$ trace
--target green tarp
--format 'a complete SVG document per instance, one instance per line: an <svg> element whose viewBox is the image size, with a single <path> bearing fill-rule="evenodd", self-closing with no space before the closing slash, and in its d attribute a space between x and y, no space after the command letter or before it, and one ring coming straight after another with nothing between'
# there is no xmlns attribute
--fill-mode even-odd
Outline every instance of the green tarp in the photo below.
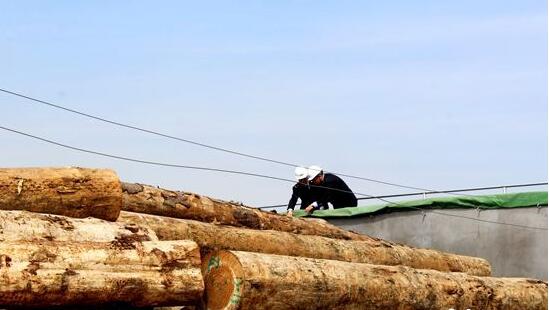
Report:
<svg viewBox="0 0 549 310"><path fill-rule="evenodd" d="M536 207L547 206L548 202L548 194L546 190L541 192L529 192L506 194L475 196L457 196L438 198L433 198L418 200L398 202L395 204L383 204L346 208L315 211L310 217L328 218L351 217L399 211L407 211L421 209L438 209L461 208L497 209L504 208L513 208ZM294 215L299 217L307 215L303 210L296 210Z"/></svg>

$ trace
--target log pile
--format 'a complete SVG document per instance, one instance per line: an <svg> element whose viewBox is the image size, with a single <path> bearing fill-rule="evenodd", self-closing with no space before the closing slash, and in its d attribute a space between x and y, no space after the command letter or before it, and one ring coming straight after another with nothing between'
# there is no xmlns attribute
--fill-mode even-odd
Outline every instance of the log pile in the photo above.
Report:
<svg viewBox="0 0 549 310"><path fill-rule="evenodd" d="M3 306L45 307L50 306L85 305L105 306L114 301L138 307L161 305L182 305L199 300L203 292L203 282L200 270L200 256L197 244L191 241L147 241L139 242L123 240L116 240L112 242L12 241L0 243L0 253L8 253L0 255L0 299Z"/></svg>
<svg viewBox="0 0 549 310"><path fill-rule="evenodd" d="M202 268L205 279L205 300L208 309L287 309L297 305L302 309L464 309L543 309L547 307L547 286L545 282L525 279L496 278L471 276L463 273L445 273L432 270L416 269L403 266L387 266L344 262L333 260L314 259L235 251L221 251L212 253L204 258Z"/></svg>
<svg viewBox="0 0 549 310"><path fill-rule="evenodd" d="M0 211L0 242L21 240L28 241L81 241L112 242L116 240L158 241L158 237L149 227L139 224L132 223L124 224L116 222L109 222L95 218L79 219L62 216L22 211Z"/></svg>
<svg viewBox="0 0 549 310"><path fill-rule="evenodd" d="M185 192L167 190L146 185L131 183L122 183L123 195L123 210L132 212L149 214L184 219L188 219L211 223L262 230L273 230L293 233L297 234L321 236L330 238L350 240L373 240L370 236L358 234L344 230L319 219L304 219L282 216L233 203Z"/></svg>
<svg viewBox="0 0 549 310"><path fill-rule="evenodd" d="M195 194L157 188L146 185L120 182L114 171L102 169L67 168L27 168L23 169L0 169L0 309L59 307L66 309L78 307L169 307L205 309L522 309L547 309L547 283L533 279L490 278L490 264L484 259L407 246L347 231L321 220L297 219Z"/></svg>
<svg viewBox="0 0 549 310"><path fill-rule="evenodd" d="M142 214L125 212L121 212L119 221L126 224L137 223L148 226L156 233L160 240L193 240L199 244L204 252L221 249L305 257L327 259L351 262L387 265L404 265L416 268L436 270L450 272L464 272L472 275L489 276L491 271L489 263L484 259L441 252L429 249L419 249L375 240L363 241L342 240L310 235L302 235L270 230L257 230L210 224L191 220L185 220Z"/></svg>
<svg viewBox="0 0 549 310"><path fill-rule="evenodd" d="M117 219L122 205L121 186L118 177L114 171L106 169L59 168L27 168L23 169L0 169L0 210L25 210L43 213L63 215L78 218L93 217L113 221Z"/></svg>

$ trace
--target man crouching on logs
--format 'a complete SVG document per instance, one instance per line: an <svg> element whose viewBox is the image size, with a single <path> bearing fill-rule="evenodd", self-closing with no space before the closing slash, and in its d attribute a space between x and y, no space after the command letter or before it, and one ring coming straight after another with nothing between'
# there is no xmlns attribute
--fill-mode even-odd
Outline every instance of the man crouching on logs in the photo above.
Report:
<svg viewBox="0 0 549 310"><path fill-rule="evenodd" d="M326 173L318 166L310 166L308 169L308 179L311 185L311 189L313 194L313 198L312 200L318 204L318 209L328 209L328 203L332 204L333 208L336 209L348 207L357 207L357 198L347 184L339 177L331 173Z"/></svg>
<svg viewBox="0 0 549 310"><path fill-rule="evenodd" d="M288 204L287 211L288 216L293 216L293 211L299 198L301 201L301 205L300 209L305 209L305 211L310 212L313 210L316 205L312 206L313 200L313 193L309 184L308 179L309 171L306 167L295 167L295 177L297 182L292 188L292 195Z"/></svg>

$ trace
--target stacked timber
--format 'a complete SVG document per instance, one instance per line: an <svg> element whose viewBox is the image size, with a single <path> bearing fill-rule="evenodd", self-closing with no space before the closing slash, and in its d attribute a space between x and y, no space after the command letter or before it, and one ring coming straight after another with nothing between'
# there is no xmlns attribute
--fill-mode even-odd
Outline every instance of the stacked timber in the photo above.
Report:
<svg viewBox="0 0 549 310"><path fill-rule="evenodd" d="M202 297L203 284L200 268L200 257L197 243L189 241L100 242L28 241L4 241L0 245L0 274L0 307L34 307L92 305L100 306L116 302L134 306L175 305L182 305L196 302Z"/></svg>
<svg viewBox="0 0 549 310"><path fill-rule="evenodd" d="M122 183L123 195L123 210L132 212L141 213L213 223L262 230L274 230L306 235L314 235L337 239L356 240L372 240L372 237L351 232L345 230L318 219L303 219L284 216L267 212L233 203L215 199L191 193L163 189L147 185L132 183Z"/></svg>
<svg viewBox="0 0 549 310"><path fill-rule="evenodd" d="M210 224L202 222L126 212L121 212L119 221L126 224L138 223L149 227L156 233L160 240L193 240L201 246L203 253L213 250L233 250L337 260L351 262L387 265L404 265L416 268L429 269L451 272L463 272L473 275L489 276L491 272L490 264L484 259L441 252L429 249L419 249L375 240L359 241L334 239L318 236L294 234L278 231L257 230Z"/></svg>
<svg viewBox="0 0 549 310"><path fill-rule="evenodd" d="M123 223L140 223L153 229L160 240L193 239L200 245L203 259L202 269L205 283L205 309L466 309L547 309L547 283L539 280L506 278L490 278L491 269L487 260L426 249L419 249L346 231L322 221L309 221L282 216L190 193L167 190L139 184L123 183L124 210L133 212L121 212L119 221Z"/></svg>
<svg viewBox="0 0 549 310"><path fill-rule="evenodd" d="M94 218L80 219L56 215L36 213L25 211L0 211L0 242L9 241L72 241L79 242L83 241L106 242L122 242L126 243L134 241L158 241L156 234L149 228L143 225L132 223L124 224L116 222L110 222Z"/></svg>
<svg viewBox="0 0 549 310"><path fill-rule="evenodd" d="M143 225L132 223L125 224L114 222L118 217L122 204L122 192L119 179L112 170L75 168L25 168L21 169L0 169L0 309L59 307L66 309L76 308L131 307L177 306L200 304L203 293L203 281L200 269L200 253L198 245L191 240L159 241L154 231Z"/></svg>
<svg viewBox="0 0 549 310"><path fill-rule="evenodd" d="M463 273L446 273L430 270L415 269L403 266L386 266L351 263L338 261L232 251L219 251L206 256L203 260L202 270L205 278L205 301L209 310L231 309L495 309L547 309L547 282L515 278L496 278L471 276Z"/></svg>
<svg viewBox="0 0 549 310"><path fill-rule="evenodd" d="M347 231L321 220L298 219L265 212L237 204L190 193L161 189L146 185L120 182L114 171L102 169L64 168L0 169L0 308L59 307L66 309L85 306L95 308L122 304L134 307L204 306L208 309L450 309L547 309L547 284L541 280L490 278L490 266L487 260L426 249L419 249Z"/></svg>
<svg viewBox="0 0 549 310"><path fill-rule="evenodd" d="M78 218L93 217L113 221L117 219L122 205L121 186L118 177L114 171L106 169L96 169L74 168L28 168L0 169L0 210L24 210L43 213L63 215Z"/></svg>

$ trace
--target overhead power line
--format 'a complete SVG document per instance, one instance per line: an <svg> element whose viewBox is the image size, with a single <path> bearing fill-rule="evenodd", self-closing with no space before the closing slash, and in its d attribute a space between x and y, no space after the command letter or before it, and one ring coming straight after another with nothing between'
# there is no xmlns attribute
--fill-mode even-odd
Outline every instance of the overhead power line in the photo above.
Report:
<svg viewBox="0 0 549 310"><path fill-rule="evenodd" d="M486 223L496 224L522 228L540 230L546 231L549 229L547 228L539 227L523 225L511 223L502 222L487 220L471 217L454 214L452 214L431 210L431 212L437 214L445 216L460 218ZM423 210L419 208L414 208L420 210L424 211Z"/></svg>
<svg viewBox="0 0 549 310"><path fill-rule="evenodd" d="M28 137L38 140L61 147L77 151L101 156L111 158L144 164L168 167L208 171L241 175L263 178L293 183L296 182L293 180L266 175L241 171L215 168L185 165L164 163L152 161L142 160L95 151L72 146L16 130L1 126L0 129ZM434 213L447 216L459 217L461 218L495 224L499 224L530 229L547 230L547 228L536 227L485 220L433 211ZM323 188L343 192L353 193L353 194L377 199L393 205L399 206L399 204L388 200L371 195L362 193L348 191L315 185L309 185L312 187ZM416 209L423 212L424 210L419 208L411 207L412 209Z"/></svg>
<svg viewBox="0 0 549 310"><path fill-rule="evenodd" d="M410 196L424 195L437 194L449 194L461 192L479 191L499 189L504 189L522 187L527 187L548 185L548 182L536 182L538 183L517 184L509 185L505 185L485 187L480 187L460 189L448 190L438 191L420 192L403 194L399 194L379 196L378 197L384 198L388 198ZM359 198L359 200L372 199L369 197L365 197L363 198Z"/></svg>
<svg viewBox="0 0 549 310"><path fill-rule="evenodd" d="M76 147L51 140L6 127L0 126L1 129L15 133L45 142L69 149L82 152L116 159L144 164L176 168L181 168L195 170L199 170L216 172L234 174L256 177L278 180L287 182L292 180L265 175L247 172L232 170L195 166L185 165L164 163L152 161L136 159L122 156L114 155L87 149Z"/></svg>
<svg viewBox="0 0 549 310"><path fill-rule="evenodd" d="M25 136L51 144L61 147L77 151L101 156L116 159L150 165L186 169L207 171L248 176L275 180L292 183L295 183L295 180L277 177L268 175L242 171L207 167L176 164L165 163L153 161L137 159L123 156L115 155L97 151L86 149L65 144L55 141L6 127L0 126L1 129ZM311 187L328 189L334 191L349 193L365 197L376 197L376 196L368 194L350 191L310 184ZM393 202L379 197L378 199L387 203L393 203Z"/></svg>
<svg viewBox="0 0 549 310"><path fill-rule="evenodd" d="M509 185L505 185L485 187L481 187L460 189L448 190L433 192L421 192L398 194L382 195L371 197L361 197L356 199L361 200L365 200L381 198L391 198L402 197L417 196L422 195L424 196L434 194L448 194L460 192L480 191L498 189L503 189L523 187L542 186L549 184L546 182L539 182L537 183L517 184ZM261 209L265 209L283 207L288 204L277 204L275 205L270 205L258 207ZM466 195L472 197L472 195ZM298 202L296 205L300 205Z"/></svg>
<svg viewBox="0 0 549 310"><path fill-rule="evenodd" d="M292 167L300 166L299 164L282 161L260 156L253 155L207 144L166 134L160 132L139 127L118 122L101 117L79 111L56 104L5 89L0 88L1 92L22 98L51 107L69 112L93 119L113 125L130 129L186 143L239 156ZM352 175L338 172L332 172L338 175L350 178L362 180L386 185L403 188L425 191L438 192L436 190L412 186L390 182L359 176ZM461 195L468 196L464 194L453 194L456 195Z"/></svg>
<svg viewBox="0 0 549 310"><path fill-rule="evenodd" d="M244 157L290 166L296 166L294 164L258 156L248 154L220 147L210 145L203 143L166 134L152 130L147 129L114 121L104 118L72 109L46 101L35 98L1 88L0 91L12 95L26 99L52 107L83 116L113 125L139 131L158 136L203 147Z"/></svg>

